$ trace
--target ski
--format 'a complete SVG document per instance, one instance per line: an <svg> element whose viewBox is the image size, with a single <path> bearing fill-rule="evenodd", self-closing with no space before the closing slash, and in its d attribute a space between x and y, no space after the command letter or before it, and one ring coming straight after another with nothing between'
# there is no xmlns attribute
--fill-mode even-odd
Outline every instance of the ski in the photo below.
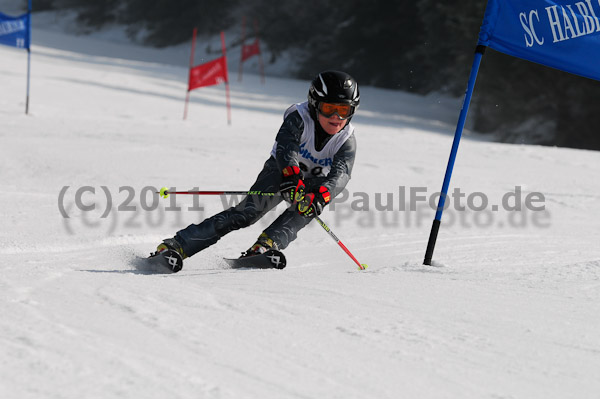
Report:
<svg viewBox="0 0 600 399"><path fill-rule="evenodd" d="M282 252L274 249L271 249L262 254L239 258L231 259L233 258L224 258L225 262L232 268L254 268L267 269L271 268L282 269L286 267L286 258Z"/></svg>

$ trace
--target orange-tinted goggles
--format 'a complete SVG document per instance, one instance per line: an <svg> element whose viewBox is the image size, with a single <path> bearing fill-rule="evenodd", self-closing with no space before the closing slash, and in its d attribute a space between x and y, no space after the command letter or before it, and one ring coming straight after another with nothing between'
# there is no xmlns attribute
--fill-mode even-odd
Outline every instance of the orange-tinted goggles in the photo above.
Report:
<svg viewBox="0 0 600 399"><path fill-rule="evenodd" d="M348 104L342 104L328 103L320 102L319 105L319 112L326 117L330 117L336 114L342 119L346 119L352 116L354 111L354 107Z"/></svg>

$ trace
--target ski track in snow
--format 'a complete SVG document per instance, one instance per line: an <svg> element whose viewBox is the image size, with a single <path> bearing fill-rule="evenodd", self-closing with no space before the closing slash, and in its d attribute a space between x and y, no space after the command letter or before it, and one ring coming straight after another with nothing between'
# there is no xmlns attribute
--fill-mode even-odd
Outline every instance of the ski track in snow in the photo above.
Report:
<svg viewBox="0 0 600 399"><path fill-rule="evenodd" d="M422 266L433 210L425 214L349 212L349 202L321 216L368 270L360 271L317 224L307 227L286 251L289 266L284 270L231 270L220 260L245 250L274 216L223 238L218 244L185 261L184 269L175 275L158 274L135 265L165 237L223 208L220 198L178 198L182 211L168 213L163 202L155 213L141 211L143 187L247 189L265 161L287 105L305 98L308 82L269 77L265 86L256 74L245 73L243 82L232 81L233 126L227 127L222 85L192 92L189 121L181 122L187 68L152 61L153 54L162 60L169 54L85 37L68 36L51 28L33 49L31 115L23 116L25 54L9 47L0 48L0 83L5 93L0 99L0 167L5 195L0 198L0 212L7 227L0 235L0 397L5 398L381 398L592 398L600 391L600 256L598 223L593 219L593 205L600 196L597 186L600 156L597 152L492 143L468 131L459 152L452 184L466 193L485 192L494 204L518 185L524 194L543 192L547 214L542 227L534 225L531 212L521 221L504 212L493 213L493 223L482 228L445 214L436 247L434 267ZM398 193L398 187L427 187L432 194L441 183L460 101L363 87L361 108L355 119L359 150L349 190L366 192L372 201L376 193ZM113 208L124 204L123 186L134 188L136 212L114 211L104 218L103 186L112 193ZM76 189L85 186L96 187L96 194L86 193L82 201L99 205L95 212L83 213L73 204ZM70 218L61 217L58 197L64 186L69 186L63 205Z"/></svg>

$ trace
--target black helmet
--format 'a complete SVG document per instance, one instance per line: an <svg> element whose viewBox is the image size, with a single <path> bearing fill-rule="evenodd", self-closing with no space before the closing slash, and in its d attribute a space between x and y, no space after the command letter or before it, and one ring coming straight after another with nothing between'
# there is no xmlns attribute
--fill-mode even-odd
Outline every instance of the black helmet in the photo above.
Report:
<svg viewBox="0 0 600 399"><path fill-rule="evenodd" d="M308 95L308 101L312 112L316 115L320 103L325 103L348 104L352 107L348 118L352 116L359 105L360 100L360 96L357 82L347 73L338 71L328 70L321 73L315 77L311 84Z"/></svg>

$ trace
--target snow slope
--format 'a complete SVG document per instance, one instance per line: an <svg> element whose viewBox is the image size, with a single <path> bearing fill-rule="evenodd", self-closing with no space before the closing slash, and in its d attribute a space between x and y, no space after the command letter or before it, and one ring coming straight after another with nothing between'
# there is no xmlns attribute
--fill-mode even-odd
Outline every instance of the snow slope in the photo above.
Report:
<svg viewBox="0 0 600 399"><path fill-rule="evenodd" d="M188 121L182 120L187 68L152 61L152 51L87 37L70 37L51 29L34 31L30 116L24 116L26 52L0 47L0 172L2 178L0 252L0 398L599 398L600 386L600 228L594 212L599 192L600 156L598 152L492 143L468 132L461 145L451 189L459 187L466 196L479 192L488 196L490 208L518 186L524 198L534 192L544 195L545 211L446 211L435 254L436 267L421 265L434 212L421 201L414 211L400 211L411 189L422 187L428 199L441 185L460 101L363 87L361 108L355 119L359 149L347 200L321 215L337 235L369 269L360 272L318 225L309 225L286 251L290 263L284 271L227 270L219 258L245 251L276 213L250 228L230 234L213 247L187 260L183 271L175 275L149 274L132 266L132 260L153 250L161 239L224 208L219 197L178 197L175 203L157 199L151 189L169 186L181 189L247 190L266 159L287 105L304 100L309 82L268 77L264 86L257 75L246 74L241 84L232 76L233 125L227 126L223 85L193 91ZM389 197L394 211L376 210L376 200ZM85 212L76 206L77 190L82 189L80 205L97 206ZM167 49L155 54L160 61Z"/></svg>

